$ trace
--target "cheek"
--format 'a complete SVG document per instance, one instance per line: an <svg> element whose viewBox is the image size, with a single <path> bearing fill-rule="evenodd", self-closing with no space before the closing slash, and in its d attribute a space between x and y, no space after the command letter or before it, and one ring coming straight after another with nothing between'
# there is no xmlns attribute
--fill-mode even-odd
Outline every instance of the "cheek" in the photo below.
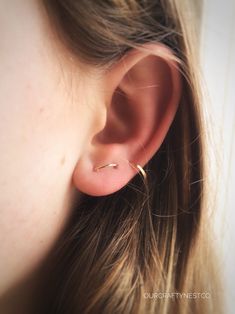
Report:
<svg viewBox="0 0 235 314"><path fill-rule="evenodd" d="M0 235L1 242L0 255L0 294L17 280L23 277L39 263L53 244L65 222L70 210L69 201L73 189L71 181L73 171L80 154L82 139L77 135L83 133L78 131L74 118L61 102L50 94L45 87L39 90L31 83L31 87L25 88L23 84L18 86L17 90L4 100L6 104L1 109L2 122L0 128L0 145L1 149L0 162Z"/></svg>
<svg viewBox="0 0 235 314"><path fill-rule="evenodd" d="M48 37L48 29L44 28L45 23L35 1L27 0L21 3L17 1L4 1L4 10L0 10L1 27L0 32L0 115L1 119L0 128L0 271L0 295L36 266L50 248L60 231L69 213L71 196L74 192L71 182L73 170L80 155L85 136L84 131L86 119L78 101L74 105L65 90L63 74L56 58Z"/></svg>
<svg viewBox="0 0 235 314"><path fill-rule="evenodd" d="M83 139L79 134L84 134L78 129L82 128L80 121L81 112L69 105L67 98L57 80L50 78L47 67L45 67L37 60L38 68L28 71L27 75L22 75L23 68L18 67L17 71L7 72L8 80L1 80L0 89L0 114L1 118L0 131L0 145L1 149L0 160L0 235L1 242L0 255L0 294L18 278L22 277L38 263L50 248L64 223L69 211L69 196L72 190L71 179L74 167L79 156Z"/></svg>

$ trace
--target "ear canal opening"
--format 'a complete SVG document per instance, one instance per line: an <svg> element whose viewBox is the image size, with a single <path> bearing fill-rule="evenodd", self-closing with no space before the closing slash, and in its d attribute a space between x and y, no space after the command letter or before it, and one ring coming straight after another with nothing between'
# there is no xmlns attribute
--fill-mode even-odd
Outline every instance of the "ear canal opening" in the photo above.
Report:
<svg viewBox="0 0 235 314"><path fill-rule="evenodd" d="M104 128L97 134L93 137L92 143L99 142L104 144L115 143L125 143L126 139L132 137L134 130L134 112L131 107L131 103L126 94L118 87L115 91L112 98L111 103L107 110L107 120Z"/></svg>

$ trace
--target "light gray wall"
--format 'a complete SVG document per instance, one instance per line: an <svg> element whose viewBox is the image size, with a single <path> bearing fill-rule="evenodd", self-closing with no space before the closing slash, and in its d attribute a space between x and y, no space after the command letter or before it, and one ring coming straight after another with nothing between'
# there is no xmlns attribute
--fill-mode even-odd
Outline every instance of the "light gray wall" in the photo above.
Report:
<svg viewBox="0 0 235 314"><path fill-rule="evenodd" d="M221 257L222 268L224 272L224 287L227 307L225 311L226 314L235 314L235 0L205 0L203 12L202 39L202 47L201 51L202 63L202 68L208 93L204 98L204 102L208 123L208 134L210 134L210 156L212 188L216 187L217 207L211 202L212 209L215 214L212 218L214 219L214 226L216 234L216 244L219 249L219 253Z"/></svg>

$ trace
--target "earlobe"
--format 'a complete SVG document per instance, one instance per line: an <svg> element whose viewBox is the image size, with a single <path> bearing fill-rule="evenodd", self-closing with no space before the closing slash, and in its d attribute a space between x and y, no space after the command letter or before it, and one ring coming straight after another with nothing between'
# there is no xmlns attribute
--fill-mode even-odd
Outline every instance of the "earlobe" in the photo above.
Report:
<svg viewBox="0 0 235 314"><path fill-rule="evenodd" d="M127 184L138 172L145 179L144 166L157 151L164 139L177 111L181 93L181 80L177 62L171 50L161 44L156 43L139 50L133 50L111 68L103 77L103 87L106 92L103 96L104 104L108 104L104 128L93 137L86 150L77 163L73 176L74 183L79 190L87 194L98 196L110 194L117 191Z"/></svg>
<svg viewBox="0 0 235 314"><path fill-rule="evenodd" d="M87 194L94 196L101 196L110 194L115 192L125 186L128 182L135 174L139 174L142 178L144 184L147 184L147 174L143 168L138 164L128 161L127 159L119 158L119 163L115 162L108 163L104 164L98 164L90 169L89 173L85 174L84 172L85 166L81 169L82 165L80 160L78 165L76 167L73 177L74 182L77 187L81 191Z"/></svg>

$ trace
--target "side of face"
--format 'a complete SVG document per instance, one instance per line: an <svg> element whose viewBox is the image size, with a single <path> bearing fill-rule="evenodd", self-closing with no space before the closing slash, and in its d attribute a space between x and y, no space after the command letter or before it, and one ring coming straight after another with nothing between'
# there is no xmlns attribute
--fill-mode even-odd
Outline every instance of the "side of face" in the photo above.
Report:
<svg viewBox="0 0 235 314"><path fill-rule="evenodd" d="M0 115L1 119L0 128L0 235L1 242L0 251L0 295L37 266L46 254L56 239L69 215L71 200L77 192L71 181L71 176L85 141L90 124L92 109L86 105L87 94L91 95L91 91L87 89L89 79L77 67L71 66L64 62L53 45L49 27L43 12L37 1L27 0L0 1L0 39ZM69 73L76 68L76 95L72 91L75 81L70 79Z"/></svg>
<svg viewBox="0 0 235 314"><path fill-rule="evenodd" d="M0 237L1 241L0 254L0 296L35 269L43 260L55 242L70 214L74 198L84 193L94 196L104 196L117 191L126 185L136 174L127 161L144 166L158 150L165 137L177 111L181 93L181 79L176 62L170 49L159 43L149 44L141 48L132 50L112 66L107 72L75 60L67 50L61 47L52 31L44 10L37 0L2 0L0 4L0 75L0 150ZM111 162L118 163L118 169L109 168L96 172L94 168Z"/></svg>

